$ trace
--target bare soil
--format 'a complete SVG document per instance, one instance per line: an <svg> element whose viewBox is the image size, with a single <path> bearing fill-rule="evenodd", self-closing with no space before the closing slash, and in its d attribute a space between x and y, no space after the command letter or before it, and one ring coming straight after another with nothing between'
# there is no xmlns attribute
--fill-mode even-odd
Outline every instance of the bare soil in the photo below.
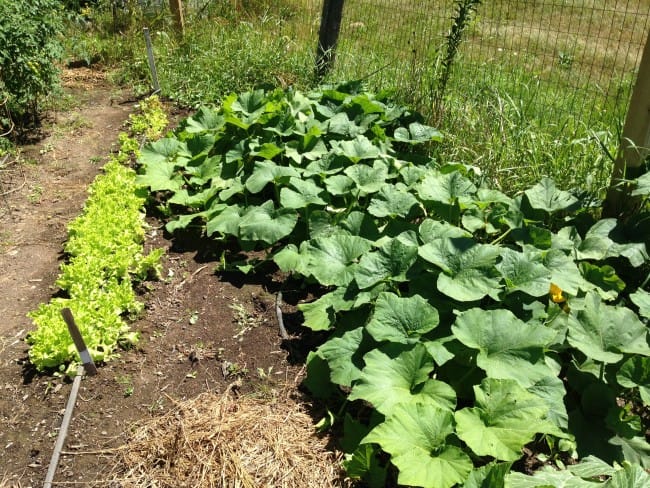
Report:
<svg viewBox="0 0 650 488"><path fill-rule="evenodd" d="M300 365L310 345L294 340L280 340L275 309L275 292L282 286L280 277L247 282L240 277L216 273L218 261L210 248L200 241L170 242L157 221L152 220L146 246L166 248L162 280L145 283L141 290L145 311L132 327L143 335L136 349L122 352L120 358L100 367L98 376L84 378L53 486L108 486L114 466L114 448L125 443L133 424L164 413L181 400L193 398L203 392L223 392L234 384L238 393L273 397L278 390L294 389L293 399L302 401L297 387L304 373ZM36 373L27 360L26 338L33 326L25 314L53 296L68 223L81 212L89 183L95 178L110 151L116 149L117 136L135 105L128 94L111 87L100 75L83 69L66 72L64 89L75 101L75 108L53 115L45 125L46 137L22 151L22 162L0 168L0 320L0 487L42 486L71 387L69 380ZM292 305L284 305L289 333L295 332L298 326ZM290 292L284 294L294 304L299 297Z"/></svg>

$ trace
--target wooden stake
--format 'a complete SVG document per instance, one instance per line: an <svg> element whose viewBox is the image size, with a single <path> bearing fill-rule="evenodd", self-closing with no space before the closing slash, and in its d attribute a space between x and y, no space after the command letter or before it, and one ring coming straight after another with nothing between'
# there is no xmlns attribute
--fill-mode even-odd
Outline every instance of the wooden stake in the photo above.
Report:
<svg viewBox="0 0 650 488"><path fill-rule="evenodd" d="M144 26L143 31L144 35L148 59L149 66L152 77L152 82L154 90L154 94L160 92L160 87L158 79L153 50L150 34L148 28Z"/></svg>
<svg viewBox="0 0 650 488"><path fill-rule="evenodd" d="M183 13L182 0L170 0L170 9L174 17L177 32L182 36L184 35L184 22Z"/></svg>
<svg viewBox="0 0 650 488"><path fill-rule="evenodd" d="M636 199L631 198L629 186L624 184L624 180L632 179L641 175L644 169L643 164L649 153L650 143L650 34L646 42L627 114L621 142L610 181L610 186L605 200L603 204L603 217L624 217L634 213L637 205Z"/></svg>
<svg viewBox="0 0 650 488"><path fill-rule="evenodd" d="M83 366L87 374L90 376L97 374L97 369L91 357L80 332L74 320L71 310L68 308L63 308L61 311L62 316L68 327L69 332L79 353Z"/></svg>

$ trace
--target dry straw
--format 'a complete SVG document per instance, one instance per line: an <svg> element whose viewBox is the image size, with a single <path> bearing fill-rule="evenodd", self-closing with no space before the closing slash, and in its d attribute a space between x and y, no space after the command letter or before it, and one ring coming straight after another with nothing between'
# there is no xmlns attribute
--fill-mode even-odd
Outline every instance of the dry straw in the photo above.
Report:
<svg viewBox="0 0 650 488"><path fill-rule="evenodd" d="M315 435L313 421L300 403L289 397L288 392L271 400L236 395L230 392L222 394L204 393L194 399L177 404L167 413L136 428L130 442L118 451L120 474L114 477L114 485L126 488L177 488L181 486L203 488L321 488L350 486L343 480L340 465L340 457L326 448L327 440Z"/></svg>

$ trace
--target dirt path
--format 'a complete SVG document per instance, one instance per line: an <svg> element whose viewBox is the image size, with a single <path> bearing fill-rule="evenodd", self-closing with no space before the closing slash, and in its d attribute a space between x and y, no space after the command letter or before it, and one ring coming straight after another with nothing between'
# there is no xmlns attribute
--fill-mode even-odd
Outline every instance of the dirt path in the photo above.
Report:
<svg viewBox="0 0 650 488"><path fill-rule="evenodd" d="M107 486L115 465L114 449L127 441L131 424L162 414L178 402L206 391L222 392L236 383L239 391L275 398L283 390L283 401L300 401L297 386L303 376L300 363L307 349L279 340L273 293L281 285L268 280L263 283L234 282L214 272L219 261L201 242L170 243L153 220L146 245L166 248L162 280L145 284L141 291L146 310L132 327L143 334L137 349L122 352L121 358L101 366L97 377L84 378L54 486ZM33 326L25 314L53 296L68 222L81 212L88 185L100 171L134 105L119 103L126 97L95 77L82 83L71 77L65 89L79 101L77 107L58 115L48 137L23 152L24 163L0 172L0 314L4 320L0 321L0 488L42 486L71 386L70 382L48 375L36 375L27 360L27 344L23 341ZM289 313L284 320L290 332L296 332L295 318ZM295 361L286 350L301 351ZM285 299L292 303L292 292L285 289Z"/></svg>
<svg viewBox="0 0 650 488"><path fill-rule="evenodd" d="M43 477L39 467L43 464L42 447L56 426L62 398L54 402L43 402L36 389L39 382L32 383L23 374L26 346L24 339L32 326L26 314L40 303L50 299L58 272L68 222L79 214L87 197L86 188L100 171L133 107L133 103L119 104L124 95L110 87L100 74L80 70L66 73L64 85L68 100L75 107L65 113L52 114L43 129L50 134L35 145L24 147L19 164L7 165L0 174L0 264L0 315L3 319L0 323L0 421L0 479L11 486L27 486ZM50 377L46 383L55 387Z"/></svg>

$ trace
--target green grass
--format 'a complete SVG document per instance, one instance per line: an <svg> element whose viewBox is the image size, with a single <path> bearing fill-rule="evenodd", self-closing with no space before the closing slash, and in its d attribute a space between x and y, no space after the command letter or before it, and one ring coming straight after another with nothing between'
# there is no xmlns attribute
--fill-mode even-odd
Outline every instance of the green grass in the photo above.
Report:
<svg viewBox="0 0 650 488"><path fill-rule="evenodd" d="M537 182L544 176L553 177L561 187L585 191L595 196L602 196L611 174L612 162L610 155L616 152L624 113L616 105L604 103L593 110L577 103L559 86L541 87L536 79L521 69L512 71L506 76L483 69L475 77L458 79L450 88L445 100L444 112L439 117L439 126L448 138L440 149L438 157L447 161L451 160L477 166L491 183L511 194ZM539 103L540 97L545 97L545 103ZM457 67L460 72L463 68L462 64Z"/></svg>

